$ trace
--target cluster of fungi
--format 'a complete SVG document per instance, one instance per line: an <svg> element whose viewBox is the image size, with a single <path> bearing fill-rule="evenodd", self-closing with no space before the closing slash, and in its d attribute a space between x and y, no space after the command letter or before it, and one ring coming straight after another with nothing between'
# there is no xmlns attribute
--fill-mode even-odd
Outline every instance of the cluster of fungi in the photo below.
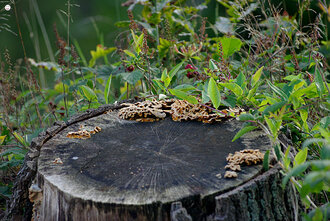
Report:
<svg viewBox="0 0 330 221"><path fill-rule="evenodd" d="M231 108L220 110L216 110L210 107L212 104L192 104L187 101L183 100L171 99L166 100L147 100L142 102L138 102L133 104L129 103L124 103L124 107L119 110L119 118L127 120L133 120L141 122L153 122L158 120L163 119L167 116L171 116L173 121L201 121L204 123L212 123L226 119L235 117L240 114L243 110L239 108Z"/></svg>
<svg viewBox="0 0 330 221"><path fill-rule="evenodd" d="M229 154L226 159L228 163L225 167L225 169L229 169L230 170L226 172L224 176L226 178L236 178L237 176L236 170L237 171L241 171L241 169L240 165L252 165L257 164L262 162L264 158L264 154L262 153L257 149L247 149L236 152L234 153L236 154Z"/></svg>
<svg viewBox="0 0 330 221"><path fill-rule="evenodd" d="M97 126L92 130L89 131L85 129L83 129L83 126L80 126L80 129L78 131L68 132L69 133L65 136L69 138L86 139L91 138L91 135L97 133L101 131L101 128Z"/></svg>

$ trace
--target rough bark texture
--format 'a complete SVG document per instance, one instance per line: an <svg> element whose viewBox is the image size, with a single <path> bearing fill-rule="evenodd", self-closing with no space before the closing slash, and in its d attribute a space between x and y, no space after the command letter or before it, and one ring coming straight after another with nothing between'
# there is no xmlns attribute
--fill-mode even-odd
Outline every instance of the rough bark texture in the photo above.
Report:
<svg viewBox="0 0 330 221"><path fill-rule="evenodd" d="M290 182L284 190L281 186L283 176L280 174L280 166L276 165L275 167L253 179L245 184L233 190L215 197L216 203L215 214L209 217L209 220L220 221L244 221L248 220L259 221L286 221L295 220L295 214L298 218L299 211L299 207L301 207L300 201L298 199L298 193L295 193L293 188Z"/></svg>

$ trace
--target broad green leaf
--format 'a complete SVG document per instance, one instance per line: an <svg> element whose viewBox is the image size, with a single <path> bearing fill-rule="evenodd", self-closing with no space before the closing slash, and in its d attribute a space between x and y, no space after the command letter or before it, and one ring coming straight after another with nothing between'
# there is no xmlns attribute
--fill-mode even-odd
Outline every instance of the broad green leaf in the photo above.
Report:
<svg viewBox="0 0 330 221"><path fill-rule="evenodd" d="M241 96L243 94L243 90L242 89L238 84L234 83L221 83L219 84L227 88L232 91L233 91L236 96Z"/></svg>
<svg viewBox="0 0 330 221"><path fill-rule="evenodd" d="M315 81L319 95L319 96L323 96L322 95L325 89L323 80L320 72L318 71L320 70L316 70L315 73Z"/></svg>
<svg viewBox="0 0 330 221"><path fill-rule="evenodd" d="M206 103L210 101L210 99L208 95L208 82L206 82L208 81L204 82L202 94L202 103Z"/></svg>
<svg viewBox="0 0 330 221"><path fill-rule="evenodd" d="M168 73L170 74L168 74L171 80L172 80L172 79L175 75L180 69L183 64L183 62L182 62L178 64Z"/></svg>
<svg viewBox="0 0 330 221"><path fill-rule="evenodd" d="M271 105L264 109L263 114L264 115L266 115L270 113L274 113L278 110L282 108L283 106L287 104L287 101L280 101L282 102L278 102L272 105Z"/></svg>
<svg viewBox="0 0 330 221"><path fill-rule="evenodd" d="M265 154L264 153L263 165L263 169L266 171L270 170L269 169L269 156L270 150L267 150Z"/></svg>
<svg viewBox="0 0 330 221"><path fill-rule="evenodd" d="M231 22L229 18L219 16L216 20L216 23L214 25L217 30L224 34L229 34L227 33L234 34L234 24L232 23Z"/></svg>
<svg viewBox="0 0 330 221"><path fill-rule="evenodd" d="M130 84L135 85L143 76L143 75L140 70L136 70L132 72L126 72L121 74L124 80Z"/></svg>
<svg viewBox="0 0 330 221"><path fill-rule="evenodd" d="M243 84L245 83L246 79L245 75L241 72L237 77L236 79L236 83L242 88Z"/></svg>
<svg viewBox="0 0 330 221"><path fill-rule="evenodd" d="M264 66L260 67L262 68L259 68L253 76L252 79L252 87L256 86L255 85L259 80L261 76Z"/></svg>
<svg viewBox="0 0 330 221"><path fill-rule="evenodd" d="M111 74L106 83L106 84L104 92L104 98L107 105L109 102L110 89L111 87L112 76Z"/></svg>
<svg viewBox="0 0 330 221"><path fill-rule="evenodd" d="M185 92L197 89L195 87L189 84L181 84L177 86L173 89L177 89Z"/></svg>
<svg viewBox="0 0 330 221"><path fill-rule="evenodd" d="M223 37L219 39L222 45L223 58L226 59L230 56L234 54L235 52L240 50L242 44L241 40L235 37Z"/></svg>
<svg viewBox="0 0 330 221"><path fill-rule="evenodd" d="M97 100L97 97L95 93L90 87L83 85L79 87L81 88L80 89L84 92L83 93L86 99L90 101Z"/></svg>
<svg viewBox="0 0 330 221"><path fill-rule="evenodd" d="M203 60L201 58L197 56L194 56L191 58L199 61Z"/></svg>
<svg viewBox="0 0 330 221"><path fill-rule="evenodd" d="M174 95L179 98L187 101L190 103L194 104L198 104L198 100L195 97L188 94L187 93L177 89L169 89L170 93L173 95Z"/></svg>
<svg viewBox="0 0 330 221"><path fill-rule="evenodd" d="M255 120L255 117L252 115L248 113L246 114L242 114L237 118L241 121L249 121L247 120L251 121Z"/></svg>
<svg viewBox="0 0 330 221"><path fill-rule="evenodd" d="M243 135L257 128L258 127L252 126L247 126L243 127L240 131L239 130L232 140L232 142L233 142L239 138Z"/></svg>
<svg viewBox="0 0 330 221"><path fill-rule="evenodd" d="M221 97L220 92L218 88L217 84L213 78L210 78L208 85L208 94L211 100L214 107L217 108L220 106L221 101Z"/></svg>
<svg viewBox="0 0 330 221"><path fill-rule="evenodd" d="M300 150L295 157L294 162L294 167L303 163L306 161L308 152L308 148L303 148L305 149Z"/></svg>
<svg viewBox="0 0 330 221"><path fill-rule="evenodd" d="M288 100L288 96L279 88L277 87L268 80L267 81L267 82L271 89L283 99L281 100L286 100L286 101Z"/></svg>

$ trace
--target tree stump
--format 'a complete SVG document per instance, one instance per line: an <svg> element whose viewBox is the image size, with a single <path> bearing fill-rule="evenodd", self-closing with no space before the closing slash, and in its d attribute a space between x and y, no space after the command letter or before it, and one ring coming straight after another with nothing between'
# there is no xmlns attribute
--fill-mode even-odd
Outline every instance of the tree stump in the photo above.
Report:
<svg viewBox="0 0 330 221"><path fill-rule="evenodd" d="M246 149L259 149L262 153L271 148L269 139L259 131L250 133L234 142L230 142L242 125L235 120L212 124L204 124L200 122L174 122L169 118L156 122L138 122L119 119L116 110L105 114L106 110L119 109L119 105L104 107L84 113L50 129L35 140L32 146L35 151L29 154L21 172L21 178L15 183L13 198L9 207L9 215L17 214L21 212L18 208L26 204L26 184L30 189L29 198L33 203L34 220L193 220L293 220L292 192L281 189L281 177L278 172L280 168L276 167L261 175L263 165L243 166L237 178L224 178L227 154ZM101 128L88 139L76 139L67 137L68 134L84 129L91 131L97 127ZM32 184L30 178L35 178Z"/></svg>

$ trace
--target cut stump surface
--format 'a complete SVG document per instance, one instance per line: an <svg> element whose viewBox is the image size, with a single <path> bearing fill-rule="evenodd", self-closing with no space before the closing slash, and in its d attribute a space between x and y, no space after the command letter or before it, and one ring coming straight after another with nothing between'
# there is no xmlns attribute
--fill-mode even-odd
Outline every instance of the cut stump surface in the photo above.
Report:
<svg viewBox="0 0 330 221"><path fill-rule="evenodd" d="M233 179L224 178L227 154L246 149L258 149L263 152L270 148L269 139L257 131L234 142L230 142L242 125L238 121L234 120L213 124L204 124L200 122L175 122L168 118L158 122L144 123L119 119L115 111L73 124L60 132L42 146L38 162L38 182L43 188L43 198L40 209L40 216L48 220L83 220L93 216L97 220L170 220L171 203L181 201L188 212L195 220L201 219L214 211L215 203L215 196L230 190L244 183L258 175L262 169L262 165L248 166L242 166L242 171L238 172L238 177ZM87 130L91 130L97 126L101 128L101 132L94 134L90 139L74 139L65 137L69 132L77 131L82 127ZM55 158L60 158L63 163L59 164L54 163Z"/></svg>

